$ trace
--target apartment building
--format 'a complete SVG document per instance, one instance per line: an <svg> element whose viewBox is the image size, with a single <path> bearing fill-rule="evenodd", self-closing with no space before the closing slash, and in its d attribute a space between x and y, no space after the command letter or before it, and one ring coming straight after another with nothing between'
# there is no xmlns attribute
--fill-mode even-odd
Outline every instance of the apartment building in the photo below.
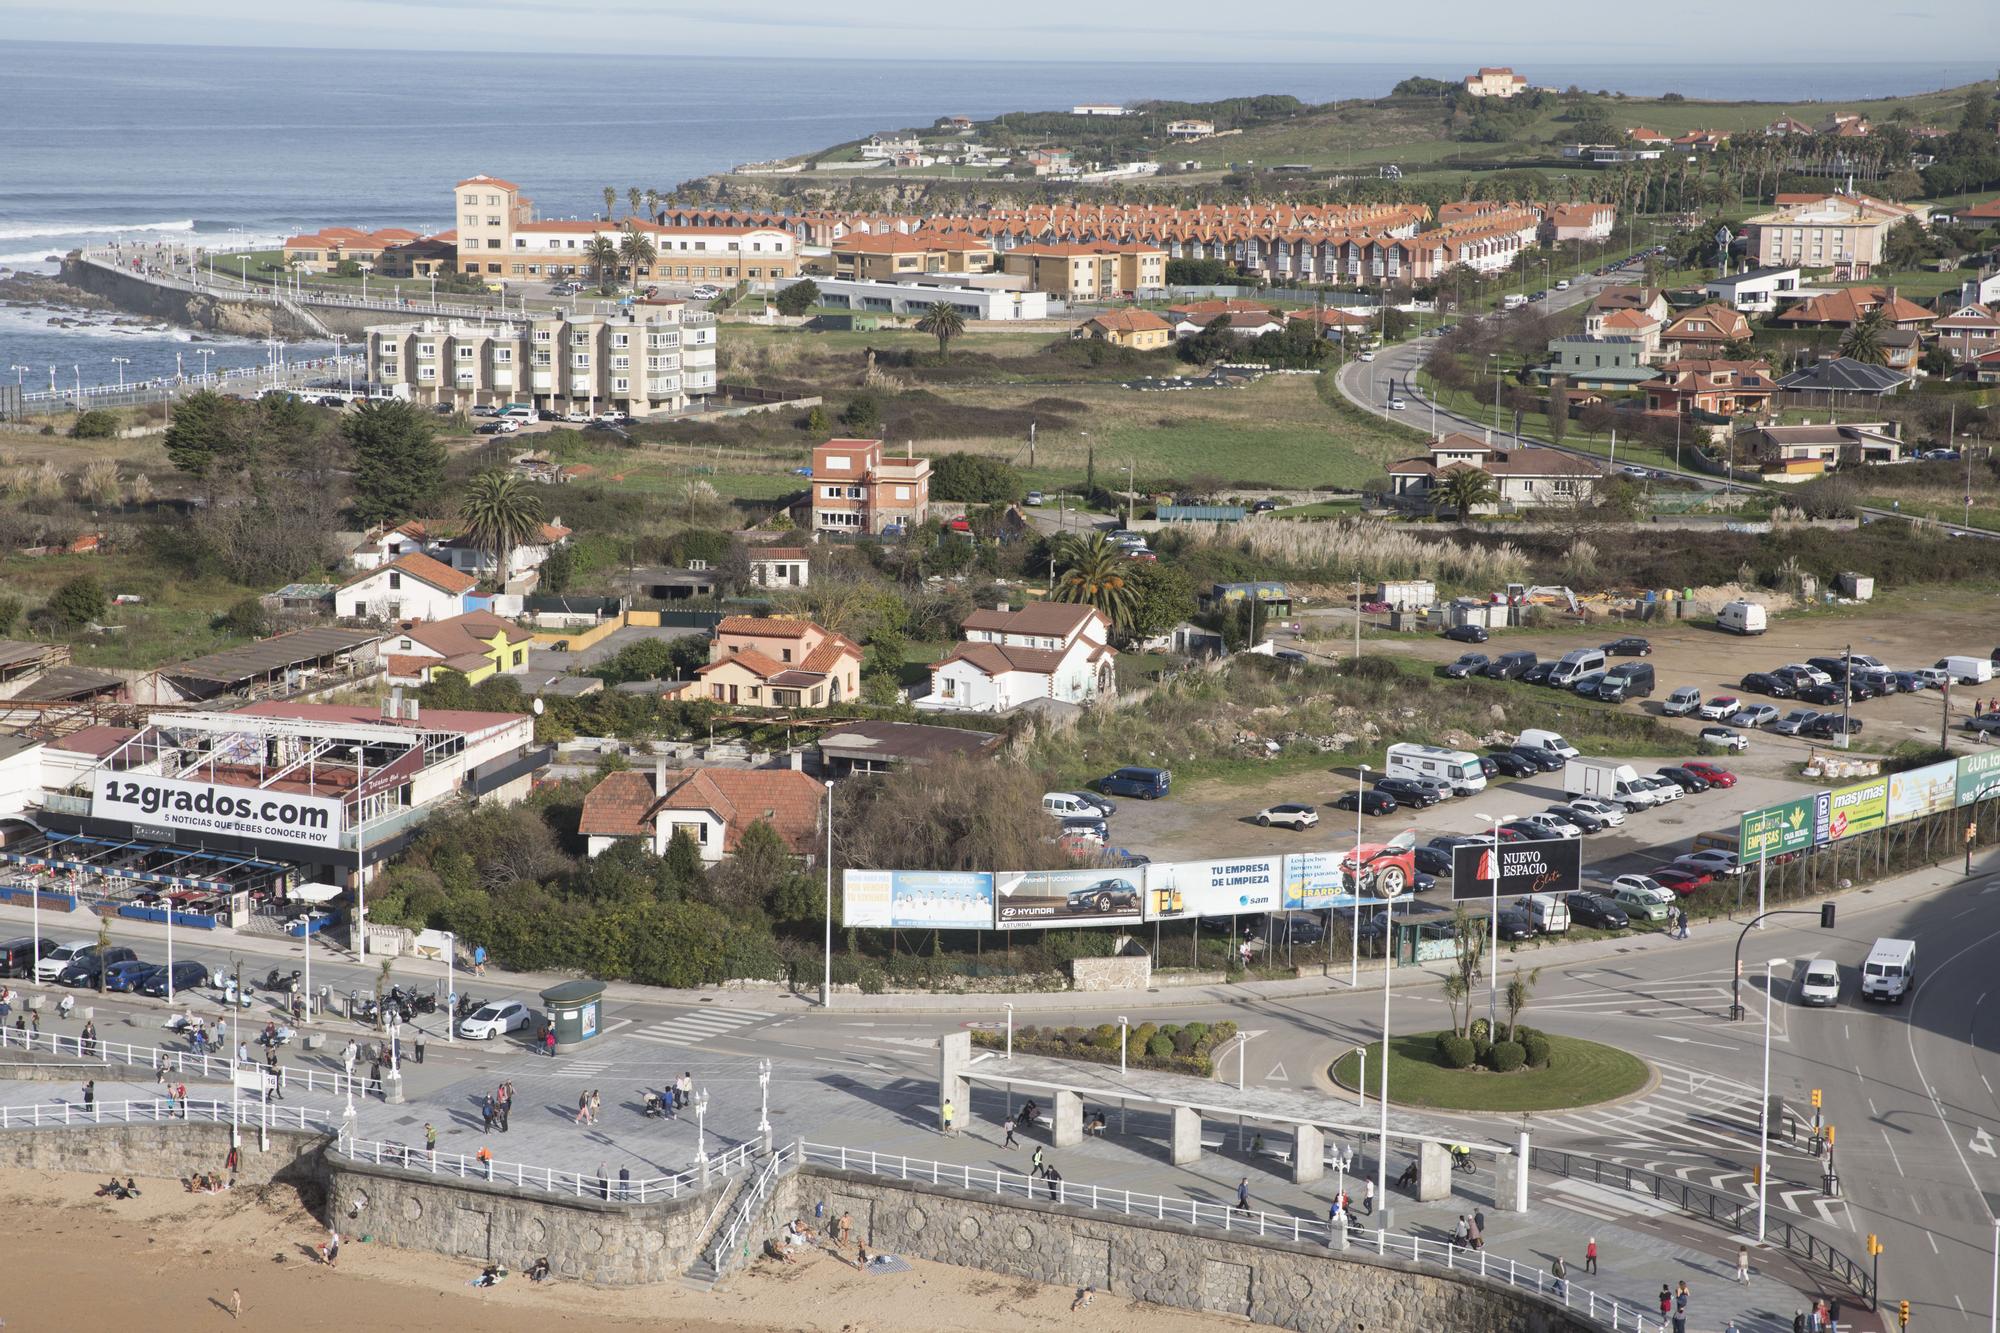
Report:
<svg viewBox="0 0 2000 1333"><path fill-rule="evenodd" d="M1888 231L1906 219L1925 220L1926 209L1885 202L1862 194L1778 194L1777 209L1751 217L1744 225L1750 243L1750 256L1759 267L1791 266L1832 271L1837 280L1865 279L1882 263Z"/></svg>
<svg viewBox="0 0 2000 1333"><path fill-rule="evenodd" d="M1071 244L1026 244L1009 250L1000 257L1003 272L1024 278L1036 290L1061 299L1073 301L1111 300L1166 286L1167 251L1143 244Z"/></svg>
<svg viewBox="0 0 2000 1333"><path fill-rule="evenodd" d="M816 532L879 534L892 529L899 532L923 524L928 515L931 462L908 454L903 458L885 457L880 439L834 439L815 447L812 468L811 528Z"/></svg>
<svg viewBox="0 0 2000 1333"><path fill-rule="evenodd" d="M829 247L833 276L847 280L888 281L935 274L982 274L994 271L996 258L993 246L983 238L922 232L908 234L891 232L886 234L851 234Z"/></svg>
<svg viewBox="0 0 2000 1333"><path fill-rule="evenodd" d="M463 410L487 404L527 403L541 410L601 412L615 408L636 417L686 408L692 400L715 393L715 316L672 300L638 299L619 314L557 313L500 323L440 321L371 326L366 331L369 383L427 405L444 404Z"/></svg>

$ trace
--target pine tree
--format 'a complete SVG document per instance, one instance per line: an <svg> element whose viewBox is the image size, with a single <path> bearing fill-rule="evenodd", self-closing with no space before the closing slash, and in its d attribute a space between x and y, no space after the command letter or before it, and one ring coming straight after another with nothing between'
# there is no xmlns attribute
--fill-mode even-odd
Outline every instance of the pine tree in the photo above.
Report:
<svg viewBox="0 0 2000 1333"><path fill-rule="evenodd" d="M406 400L390 400L365 404L345 418L341 426L355 453L355 512L364 525L397 522L438 511L447 456L444 445L436 439L431 420Z"/></svg>

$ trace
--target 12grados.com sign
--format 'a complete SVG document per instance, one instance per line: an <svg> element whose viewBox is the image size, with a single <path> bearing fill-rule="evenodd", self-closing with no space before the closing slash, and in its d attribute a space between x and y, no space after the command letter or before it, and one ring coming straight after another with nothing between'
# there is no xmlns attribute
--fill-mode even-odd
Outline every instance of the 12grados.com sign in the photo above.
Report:
<svg viewBox="0 0 2000 1333"><path fill-rule="evenodd" d="M321 847L337 847L344 823L342 803L337 799L221 784L201 783L128 772L97 774L93 788L92 817L231 836L271 840Z"/></svg>

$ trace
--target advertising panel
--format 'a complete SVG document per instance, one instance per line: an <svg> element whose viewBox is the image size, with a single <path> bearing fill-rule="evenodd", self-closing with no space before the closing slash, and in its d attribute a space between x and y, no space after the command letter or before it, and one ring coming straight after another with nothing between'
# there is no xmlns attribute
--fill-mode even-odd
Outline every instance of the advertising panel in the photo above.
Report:
<svg viewBox="0 0 2000 1333"><path fill-rule="evenodd" d="M1880 829L1886 824L1889 778L1876 778L1868 781L1833 790L1829 795L1828 812L1828 841L1835 842Z"/></svg>
<svg viewBox="0 0 2000 1333"><path fill-rule="evenodd" d="M1962 807L1982 800L2000 797L2000 750L1959 757L1957 761L1957 804Z"/></svg>
<svg viewBox="0 0 2000 1333"><path fill-rule="evenodd" d="M96 774L90 811L94 818L329 848L337 847L344 827L344 810L341 800L258 788L174 779L128 771Z"/></svg>
<svg viewBox="0 0 2000 1333"><path fill-rule="evenodd" d="M1285 854L1282 905L1286 910L1317 910L1350 904L1344 871L1347 861L1347 852L1328 851Z"/></svg>
<svg viewBox="0 0 2000 1333"><path fill-rule="evenodd" d="M843 872L843 925L914 929L991 929L994 923L993 874L982 872L944 872L869 870L850 869Z"/></svg>
<svg viewBox="0 0 2000 1333"><path fill-rule="evenodd" d="M1139 924L1142 918L1142 892L1138 870L1081 869L1056 871L996 872L994 882L998 926L1003 929L1035 927Z"/></svg>
<svg viewBox="0 0 2000 1333"><path fill-rule="evenodd" d="M1145 867L1145 919L1151 921L1252 913L1263 914L1277 910L1282 896L1281 858L1274 856L1223 860L1154 864Z"/></svg>
<svg viewBox="0 0 2000 1333"><path fill-rule="evenodd" d="M1813 846L1815 836L1814 797L1809 796L1747 812L1741 816L1739 824L1739 856L1744 863L1807 850Z"/></svg>
<svg viewBox="0 0 2000 1333"><path fill-rule="evenodd" d="M1891 825L1950 810L1956 805L1958 764L1954 759L1890 775L1886 809L1886 822Z"/></svg>
<svg viewBox="0 0 2000 1333"><path fill-rule="evenodd" d="M1454 900L1489 900L1494 896L1496 856L1498 868L1498 896L1508 900L1530 893L1565 894L1581 888L1581 844L1579 838L1502 842L1496 848L1489 841L1453 847L1452 895Z"/></svg>

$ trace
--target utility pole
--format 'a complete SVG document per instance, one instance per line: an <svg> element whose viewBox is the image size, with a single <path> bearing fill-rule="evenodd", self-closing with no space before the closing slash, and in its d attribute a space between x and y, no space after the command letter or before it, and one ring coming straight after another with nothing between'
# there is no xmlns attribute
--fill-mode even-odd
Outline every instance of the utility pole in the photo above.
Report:
<svg viewBox="0 0 2000 1333"><path fill-rule="evenodd" d="M1126 526L1129 531L1134 518L1135 505L1134 484L1134 461L1128 458L1127 470L1128 474L1127 499L1127 519Z"/></svg>
<svg viewBox="0 0 2000 1333"><path fill-rule="evenodd" d="M1843 705L1843 721L1841 742L1842 749L1850 746L1849 731L1852 696L1852 656L1850 643L1844 647L1843 656L1844 673L1842 683Z"/></svg>

